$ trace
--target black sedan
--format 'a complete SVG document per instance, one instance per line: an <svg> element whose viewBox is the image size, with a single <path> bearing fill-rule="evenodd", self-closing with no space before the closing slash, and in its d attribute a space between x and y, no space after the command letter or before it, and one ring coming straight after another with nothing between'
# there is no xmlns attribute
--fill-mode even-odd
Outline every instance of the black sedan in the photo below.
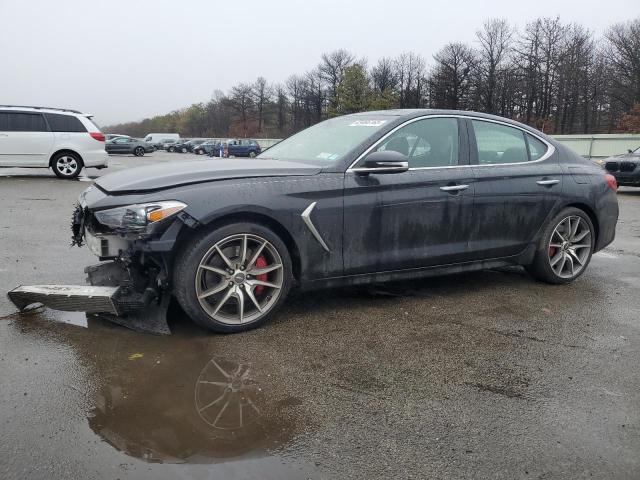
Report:
<svg viewBox="0 0 640 480"><path fill-rule="evenodd" d="M146 153L151 153L155 151L155 148L150 144L144 141L129 137L117 137L105 142L105 150L110 154L132 154L136 156L142 156Z"/></svg>
<svg viewBox="0 0 640 480"><path fill-rule="evenodd" d="M536 279L555 284L569 283L584 273L593 254L613 241L618 214L615 178L545 135L515 121L477 113L428 110L394 110L350 115L321 122L277 144L253 160L162 164L105 175L82 194L74 220L74 242L86 241L109 269L109 278L116 278L139 297L126 305L162 304L173 296L196 323L219 332L237 332L261 325L281 306L291 288L312 289L406 279L520 264Z"/></svg>
<svg viewBox="0 0 640 480"><path fill-rule="evenodd" d="M640 187L640 147L634 150L629 150L627 154L620 155L608 158L603 161L603 165L606 170L615 177L619 185L628 186Z"/></svg>
<svg viewBox="0 0 640 480"><path fill-rule="evenodd" d="M187 139L181 139L176 142L171 144L167 144L166 149L167 152L172 152L187 153L188 151L187 143L191 140Z"/></svg>

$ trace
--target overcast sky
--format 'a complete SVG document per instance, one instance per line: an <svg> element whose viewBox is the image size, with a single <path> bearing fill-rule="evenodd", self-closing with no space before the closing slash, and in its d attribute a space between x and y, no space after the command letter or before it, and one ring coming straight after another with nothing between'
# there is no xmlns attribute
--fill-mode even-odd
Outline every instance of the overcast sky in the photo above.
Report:
<svg viewBox="0 0 640 480"><path fill-rule="evenodd" d="M520 27L537 16L560 16L563 21L579 23L600 34L612 23L640 16L640 2L636 0L579 0L495 1L463 0L438 2L417 0L272 0L198 1L126 0L0 0L0 104L42 105L75 108L95 114L97 123L104 125L148 117L209 99L215 89L226 90L238 82L251 82L261 74L270 82L281 82L294 73L303 73L318 64L321 53L343 47L373 63L382 56L393 56L405 51L415 51L430 61L433 54L448 41L475 42L475 33L486 18L503 17Z"/></svg>

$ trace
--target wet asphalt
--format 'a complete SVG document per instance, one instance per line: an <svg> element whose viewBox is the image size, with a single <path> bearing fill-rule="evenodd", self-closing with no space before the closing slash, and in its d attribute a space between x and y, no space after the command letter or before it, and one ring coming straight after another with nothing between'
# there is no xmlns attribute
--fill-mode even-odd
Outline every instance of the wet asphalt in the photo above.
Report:
<svg viewBox="0 0 640 480"><path fill-rule="evenodd" d="M70 217L76 198L98 172L92 169L79 181L60 181L44 170L0 169L0 404L0 479L130 479L521 478L640 478L640 189L620 189L621 216L615 243L593 258L588 271L572 285L551 286L535 282L516 268L370 287L294 295L277 317L262 328L238 335L214 335L195 326L176 308L171 313L172 336L163 337L141 334L96 318L41 309L20 315L2 294L19 284L84 283L83 267L97 261L86 249L70 248ZM110 171L153 162L185 159L185 155L159 152L145 158L113 157Z"/></svg>

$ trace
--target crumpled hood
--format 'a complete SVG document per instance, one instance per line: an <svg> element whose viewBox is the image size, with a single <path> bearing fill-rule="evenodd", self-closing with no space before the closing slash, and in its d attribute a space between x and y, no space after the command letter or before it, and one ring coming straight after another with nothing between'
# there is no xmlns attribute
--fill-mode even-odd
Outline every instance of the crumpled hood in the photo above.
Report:
<svg viewBox="0 0 640 480"><path fill-rule="evenodd" d="M261 177L315 175L321 171L320 167L308 164L262 159L249 160L245 159L225 159L223 160L211 160L164 163L129 169L105 175L96 180L95 184L101 189L110 193L129 193L160 190L189 184L232 179Z"/></svg>

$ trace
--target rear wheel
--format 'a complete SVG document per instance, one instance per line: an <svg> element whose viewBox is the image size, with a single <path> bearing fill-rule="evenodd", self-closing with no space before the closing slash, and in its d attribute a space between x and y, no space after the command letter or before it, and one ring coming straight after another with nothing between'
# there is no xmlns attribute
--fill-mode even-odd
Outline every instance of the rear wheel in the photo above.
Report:
<svg viewBox="0 0 640 480"><path fill-rule="evenodd" d="M537 279L548 283L559 284L568 283L574 280L584 272L590 262L595 242L595 231L591 220L585 212L579 209L571 207L565 209L555 216L544 229L533 263L527 267L528 272Z"/></svg>
<svg viewBox="0 0 640 480"><path fill-rule="evenodd" d="M186 147L182 147L181 150L182 153L186 153L187 152L187 148Z"/></svg>
<svg viewBox="0 0 640 480"><path fill-rule="evenodd" d="M250 223L234 223L197 236L185 247L177 260L174 275L174 289L176 297L183 308L195 322L204 327L219 332L229 333L247 330L262 324L282 305L289 291L292 280L291 259L286 246L278 236L262 225Z"/></svg>
<svg viewBox="0 0 640 480"><path fill-rule="evenodd" d="M77 178L83 167L83 163L81 158L77 154L70 152L61 152L54 156L51 161L51 167L58 178L69 179Z"/></svg>
<svg viewBox="0 0 640 480"><path fill-rule="evenodd" d="M253 151L252 150L249 154L249 157L252 158L256 157L256 153Z"/></svg>
<svg viewBox="0 0 640 480"><path fill-rule="evenodd" d="M173 147L169 147L168 146L167 151L173 153L171 152L175 152L175 148Z"/></svg>
<svg viewBox="0 0 640 480"><path fill-rule="evenodd" d="M136 147L134 150L134 155L139 157L144 156L145 152L143 147Z"/></svg>

